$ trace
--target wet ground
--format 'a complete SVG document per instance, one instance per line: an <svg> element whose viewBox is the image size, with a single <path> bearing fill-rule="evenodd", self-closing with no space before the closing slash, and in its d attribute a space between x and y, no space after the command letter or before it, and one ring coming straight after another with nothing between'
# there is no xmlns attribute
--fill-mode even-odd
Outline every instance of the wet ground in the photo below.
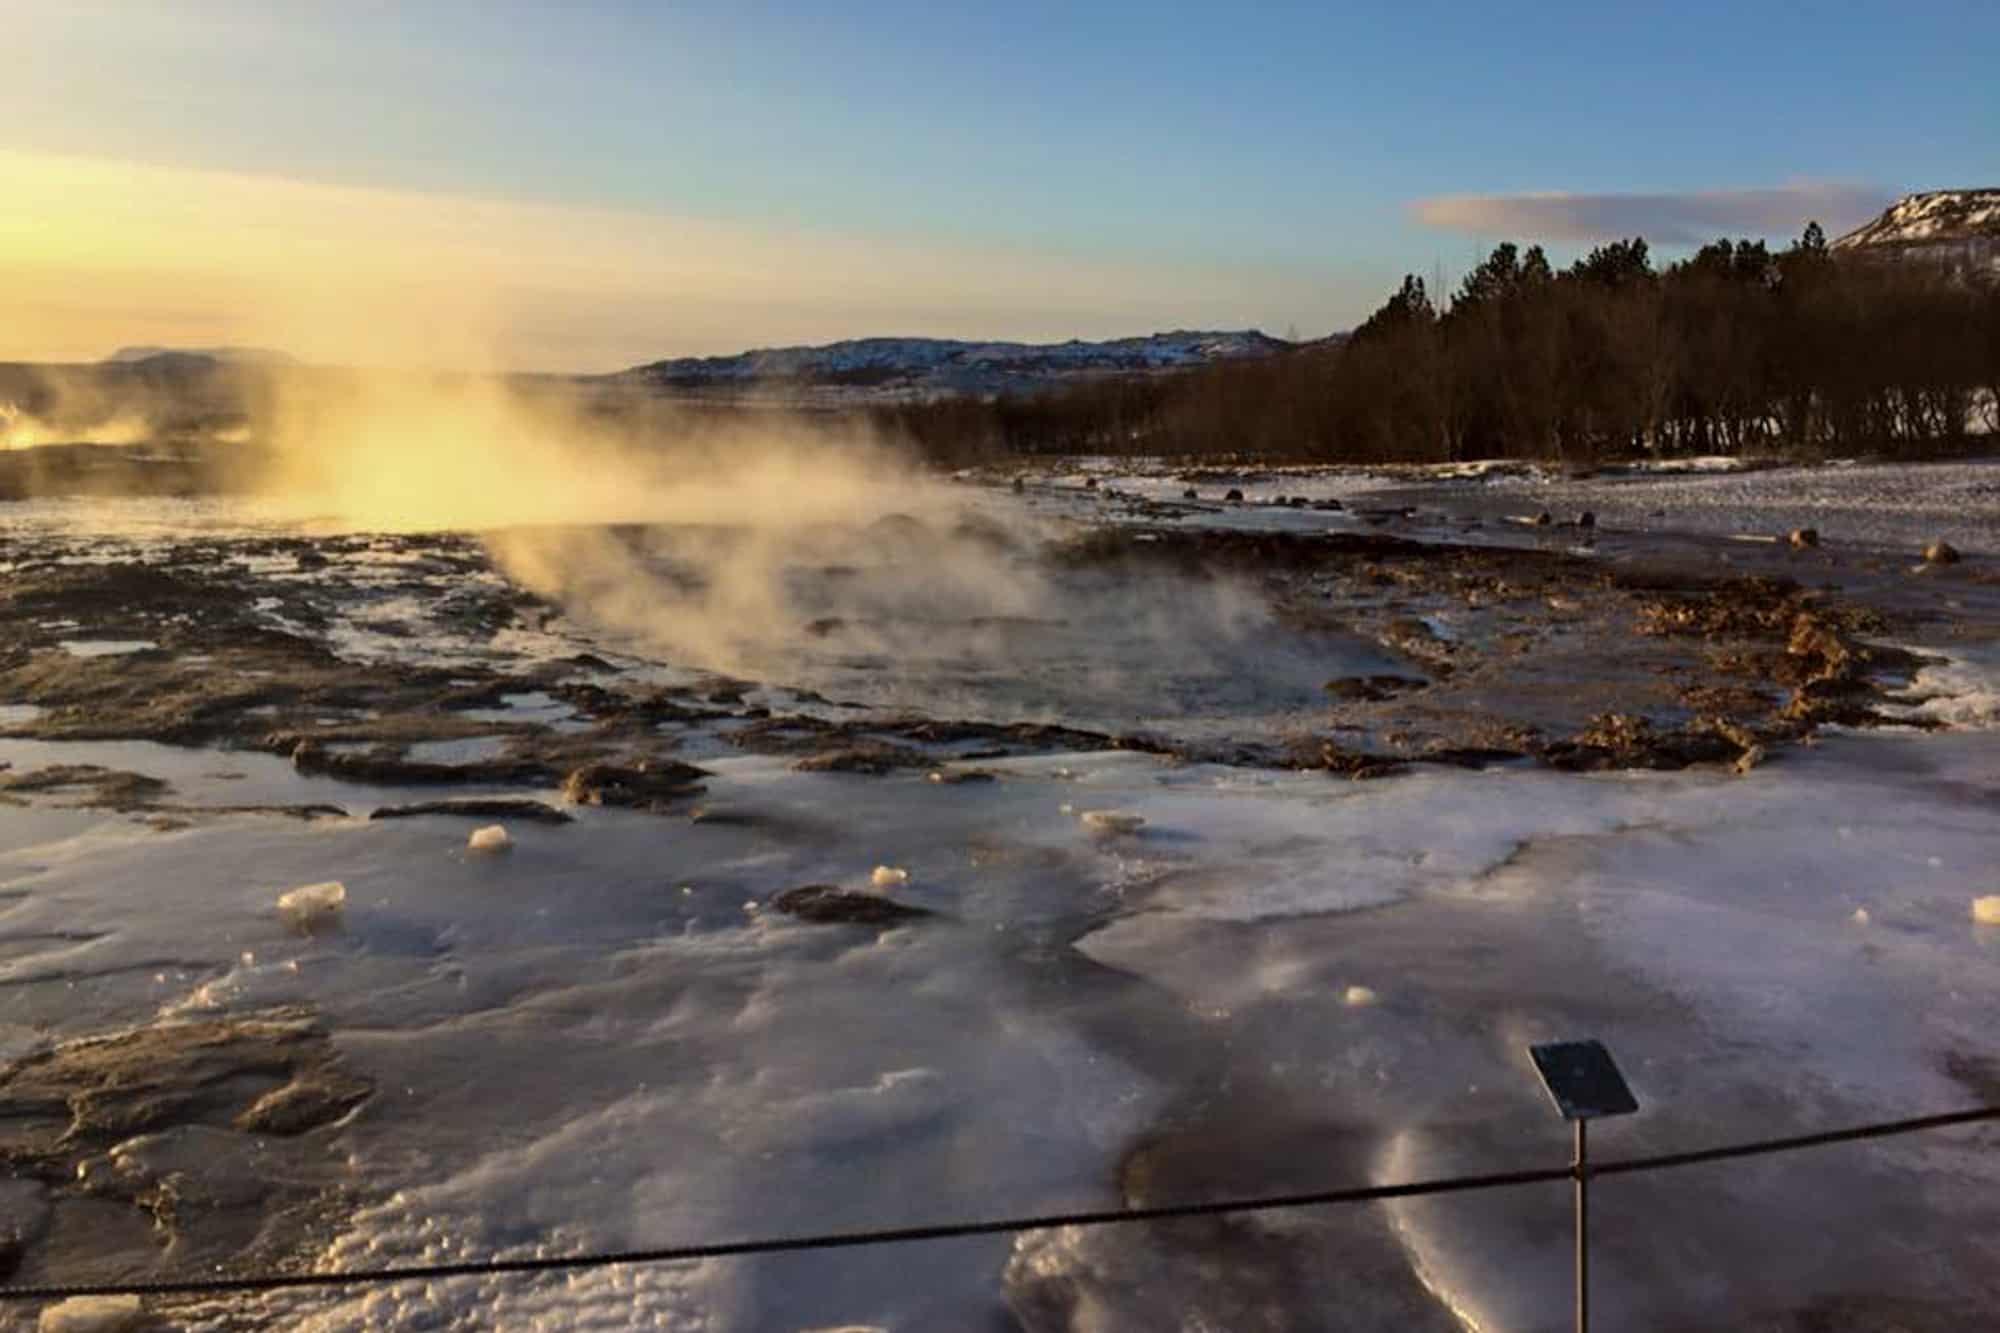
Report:
<svg viewBox="0 0 2000 1333"><path fill-rule="evenodd" d="M1957 562L1926 561L1912 521L1785 542L1790 510L1742 498L1730 533L1578 510L1571 484L1099 471L953 488L939 508L757 544L767 586L716 599L728 535L636 527L591 534L583 563L577 534L378 534L305 528L206 503L15 507L0 534L0 1040L6 1186L0 1252L17 1281L409 1262L1284 1190L1561 1159L1562 1135L1519 1066L1524 1041L1589 1031L1625 1055L1648 1110L1619 1139L1637 1152L1993 1099L1991 932L1967 917L1999 858L1994 688L2000 580L1974 539ZM1564 1201L1550 1196L938 1245L915 1281L907 1254L865 1252L524 1281L157 1306L169 1327L832 1328L1548 1328L1563 1322ZM1605 1225L1604 1305L1636 1327L1967 1328L1995 1309L1989 1166L1967 1134L1707 1180L1629 1183ZM305 917L276 908L280 892L339 882L339 908ZM510 850L480 854L466 836L499 823Z"/></svg>

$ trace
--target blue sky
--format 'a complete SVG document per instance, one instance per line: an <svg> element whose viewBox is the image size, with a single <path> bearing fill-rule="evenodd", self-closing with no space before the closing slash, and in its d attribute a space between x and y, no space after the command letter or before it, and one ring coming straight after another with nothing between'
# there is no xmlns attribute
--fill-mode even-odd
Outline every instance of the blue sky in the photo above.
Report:
<svg viewBox="0 0 2000 1333"><path fill-rule="evenodd" d="M21 43L0 96L13 151L418 193L662 217L875 247L879 258L911 245L962 257L1122 266L1161 296L1191 273L1188 323L1238 312L1216 296L1218 275L1243 274L1242 320L1318 333L1361 319L1404 270L1456 269L1508 234L1570 254L1612 223L1670 238L1715 224L1790 234L1807 211L1847 225L1902 190L2000 182L2000 4L1959 0L1903 4L1552 3L1514 8L1424 0L1378 5L919 5L431 3L279 4L0 0ZM1087 333L1072 302L967 300L957 311L935 262L911 289L908 317L970 335ZM892 293L814 292L773 331L887 332L869 322L899 311ZM752 301L737 321L709 318L694 343L762 342ZM1572 223L1560 197L1524 215L1550 236L1520 233L1512 195L1583 195ZM1166 314L1138 295L1107 317ZM681 330L662 331L670 350L699 350ZM871 282L896 284L888 261Z"/></svg>

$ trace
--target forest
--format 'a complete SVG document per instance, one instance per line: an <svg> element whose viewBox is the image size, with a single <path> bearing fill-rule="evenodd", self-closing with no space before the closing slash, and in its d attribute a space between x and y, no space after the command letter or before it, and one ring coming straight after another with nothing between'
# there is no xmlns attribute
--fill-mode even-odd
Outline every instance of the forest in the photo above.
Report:
<svg viewBox="0 0 2000 1333"><path fill-rule="evenodd" d="M1028 397L943 400L878 409L875 424L941 462L964 463L1015 455L1087 453L1235 457L1334 462L1446 462L1482 458L1534 458L1580 464L1647 456L1736 455L1937 457L1982 449L2000 426L2000 283L1935 264L1834 252L1815 223L1796 242L1775 251L1763 241L1719 240L1661 269L1642 238L1605 244L1558 271L1539 247L1502 243L1441 303L1414 274L1350 335L1258 361L1227 363L1177 375L1104 379Z"/></svg>

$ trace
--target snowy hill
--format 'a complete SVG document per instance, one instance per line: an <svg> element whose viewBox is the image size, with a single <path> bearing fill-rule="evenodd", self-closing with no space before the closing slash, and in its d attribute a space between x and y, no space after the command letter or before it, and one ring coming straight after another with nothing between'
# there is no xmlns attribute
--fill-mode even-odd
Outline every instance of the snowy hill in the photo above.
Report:
<svg viewBox="0 0 2000 1333"><path fill-rule="evenodd" d="M665 360L635 367L616 377L675 389L834 389L909 394L1000 392L1032 388L1067 379L1118 373L1145 373L1191 368L1212 362L1270 356L1295 345L1253 331L1178 331L1095 342L1076 340L1052 344L885 337L850 340L819 346L760 349L727 356Z"/></svg>
<svg viewBox="0 0 2000 1333"><path fill-rule="evenodd" d="M1925 192L1905 196L1876 219L1832 242L1833 250L1852 255L1878 255L1935 260L1955 267L2000 272L2000 188Z"/></svg>

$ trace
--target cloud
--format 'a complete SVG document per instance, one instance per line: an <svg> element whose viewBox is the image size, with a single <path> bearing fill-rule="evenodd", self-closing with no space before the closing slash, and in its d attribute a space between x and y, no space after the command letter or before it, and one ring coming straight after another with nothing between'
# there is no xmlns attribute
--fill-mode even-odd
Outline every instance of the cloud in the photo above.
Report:
<svg viewBox="0 0 2000 1333"><path fill-rule="evenodd" d="M1818 220L1831 236L1860 224L1895 201L1895 193L1879 186L1826 182L1801 182L1768 188L1652 193L1606 193L1544 192L1504 195L1446 195L1417 200L1408 207L1423 225L1489 237L1516 237L1533 241L1602 241L1640 235L1656 245L1698 245L1725 235L1793 236L1809 221Z"/></svg>

